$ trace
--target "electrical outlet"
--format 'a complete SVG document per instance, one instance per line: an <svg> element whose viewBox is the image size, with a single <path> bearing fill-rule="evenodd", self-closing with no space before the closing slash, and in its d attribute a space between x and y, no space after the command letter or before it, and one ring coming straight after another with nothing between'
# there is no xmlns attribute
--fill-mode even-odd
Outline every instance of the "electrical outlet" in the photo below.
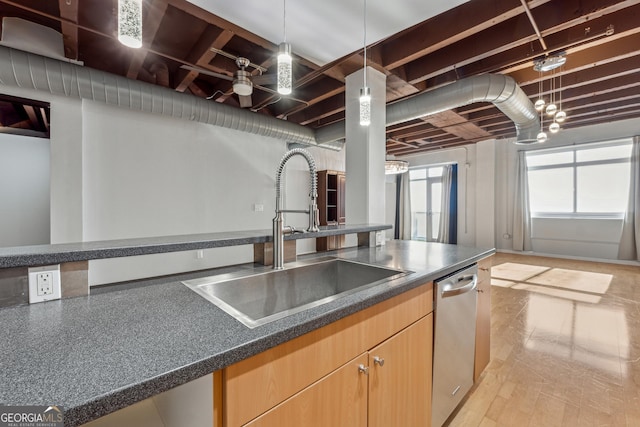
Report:
<svg viewBox="0 0 640 427"><path fill-rule="evenodd" d="M53 276L52 272L42 272L36 274L36 293L38 296L51 295L53 294Z"/></svg>
<svg viewBox="0 0 640 427"><path fill-rule="evenodd" d="M33 267L28 269L29 285L29 303L34 303L59 299L61 298L60 265L53 265L51 266Z"/></svg>

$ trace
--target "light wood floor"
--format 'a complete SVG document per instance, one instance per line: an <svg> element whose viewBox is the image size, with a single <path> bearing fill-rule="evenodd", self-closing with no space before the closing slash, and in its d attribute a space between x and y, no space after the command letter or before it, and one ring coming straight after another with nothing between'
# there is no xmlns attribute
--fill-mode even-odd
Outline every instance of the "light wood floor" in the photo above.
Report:
<svg viewBox="0 0 640 427"><path fill-rule="evenodd" d="M497 254L494 258L492 273L492 324L491 361L480 381L469 394L464 403L450 419L449 427L500 426L640 426L640 267L505 254Z"/></svg>

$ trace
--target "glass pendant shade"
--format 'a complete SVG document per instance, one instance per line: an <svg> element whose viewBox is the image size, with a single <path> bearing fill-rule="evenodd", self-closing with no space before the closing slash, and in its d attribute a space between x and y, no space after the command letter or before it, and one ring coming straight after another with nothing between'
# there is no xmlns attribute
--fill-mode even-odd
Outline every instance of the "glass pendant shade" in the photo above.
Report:
<svg viewBox="0 0 640 427"><path fill-rule="evenodd" d="M278 93L285 95L292 93L292 65L291 48L290 44L282 42L279 46L279 50L277 58L277 89Z"/></svg>
<svg viewBox="0 0 640 427"><path fill-rule="evenodd" d="M118 40L124 45L133 48L140 48L142 45L142 0L118 0Z"/></svg>
<svg viewBox="0 0 640 427"><path fill-rule="evenodd" d="M407 172L409 168L409 163L405 161L401 160L385 160L385 174L389 175L394 174L401 174Z"/></svg>
<svg viewBox="0 0 640 427"><path fill-rule="evenodd" d="M539 98L535 103L534 106L537 111L541 111L544 109L545 103L544 99Z"/></svg>
<svg viewBox="0 0 640 427"><path fill-rule="evenodd" d="M547 115L552 116L557 112L557 106L553 103L552 103L548 105L547 106L545 110L545 111Z"/></svg>
<svg viewBox="0 0 640 427"><path fill-rule="evenodd" d="M555 121L549 126L549 130L550 132L555 134L556 133L560 130L560 125L556 122Z"/></svg>
<svg viewBox="0 0 640 427"><path fill-rule="evenodd" d="M360 118L360 125L365 126L369 126L371 121L371 96L369 87L364 87L360 89L359 105L360 104L359 114Z"/></svg>
<svg viewBox="0 0 640 427"><path fill-rule="evenodd" d="M542 131L538 133L537 138L537 142L539 143L543 143L547 141L547 134L544 132Z"/></svg>
<svg viewBox="0 0 640 427"><path fill-rule="evenodd" d="M567 115L565 112L560 110L560 111L557 112L555 116L555 121L561 123L565 121L567 117Z"/></svg>

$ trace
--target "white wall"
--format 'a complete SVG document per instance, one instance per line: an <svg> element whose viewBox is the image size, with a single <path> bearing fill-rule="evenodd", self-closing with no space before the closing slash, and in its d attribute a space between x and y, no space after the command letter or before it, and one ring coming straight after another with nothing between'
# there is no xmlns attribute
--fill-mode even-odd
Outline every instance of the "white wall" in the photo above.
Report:
<svg viewBox="0 0 640 427"><path fill-rule="evenodd" d="M178 234L258 229L270 230L275 208L275 170L287 147L284 141L203 124L135 112L99 103L54 96L41 92L2 86L2 93L51 102L50 209L50 242L59 243ZM252 245L205 250L203 259L196 258L197 251L96 261L90 261L90 285L247 262L253 259ZM288 162L284 178L286 201L287 208L308 207L308 169L303 159L295 157ZM318 169L344 170L344 153L311 147ZM305 226L307 221L304 215L288 215L287 222ZM313 242L303 241L298 245L303 253L315 250ZM260 213L253 210L254 204L263 205Z"/></svg>
<svg viewBox="0 0 640 427"><path fill-rule="evenodd" d="M286 149L284 141L203 124L140 113L134 113L96 102L83 101L83 170L84 237L85 241L242 230L270 230L275 210L275 171ZM196 258L197 251L94 261L90 262L90 281L91 285L253 261L252 245L206 250L202 259ZM289 159L283 176L285 207L289 209L308 209L310 177L308 167L301 155ZM344 169L344 154L317 148L310 148L318 169L334 168ZM305 229L309 221L306 215L285 214L286 223ZM315 252L315 241L299 242L299 252ZM254 205L263 205L263 211L254 211Z"/></svg>
<svg viewBox="0 0 640 427"><path fill-rule="evenodd" d="M241 230L269 229L275 208L275 169L285 150L285 142L208 125L148 114L131 112L96 102L84 101L82 106L83 118L83 175L84 237L86 241ZM252 246L207 250L203 259L197 259L196 251L129 258L92 261L90 267L90 284L97 284L245 262L253 260ZM263 204L263 211L253 211L253 204Z"/></svg>
<svg viewBox="0 0 640 427"><path fill-rule="evenodd" d="M494 140L477 142L476 147L476 176L475 183L476 187L475 196L475 202L476 210L475 214L476 246L490 248L495 247L495 193L496 173L495 169L496 145L503 142L498 142Z"/></svg>
<svg viewBox="0 0 640 427"><path fill-rule="evenodd" d="M391 229L385 231L385 240L394 240L396 205L396 199L397 179L398 175L392 174L394 175L386 175L385 180L385 218L384 223L393 225Z"/></svg>
<svg viewBox="0 0 640 427"><path fill-rule="evenodd" d="M0 133L0 219L0 246L16 246L46 244L50 243L49 186L50 188L49 169L50 143L48 139Z"/></svg>

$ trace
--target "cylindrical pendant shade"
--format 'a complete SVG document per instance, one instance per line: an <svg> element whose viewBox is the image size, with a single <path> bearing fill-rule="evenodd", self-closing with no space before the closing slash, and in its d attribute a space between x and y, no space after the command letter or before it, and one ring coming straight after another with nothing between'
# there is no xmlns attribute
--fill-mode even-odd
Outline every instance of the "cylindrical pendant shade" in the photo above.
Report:
<svg viewBox="0 0 640 427"><path fill-rule="evenodd" d="M118 0L118 40L126 46L133 48L140 48L142 45L142 0Z"/></svg>
<svg viewBox="0 0 640 427"><path fill-rule="evenodd" d="M281 43L279 46L279 50L277 58L277 89L278 93L286 95L292 93L292 67L291 46L287 43Z"/></svg>
<svg viewBox="0 0 640 427"><path fill-rule="evenodd" d="M369 87L364 87L360 89L360 96L359 100L360 106L360 125L365 126L370 125L371 117L371 93Z"/></svg>

